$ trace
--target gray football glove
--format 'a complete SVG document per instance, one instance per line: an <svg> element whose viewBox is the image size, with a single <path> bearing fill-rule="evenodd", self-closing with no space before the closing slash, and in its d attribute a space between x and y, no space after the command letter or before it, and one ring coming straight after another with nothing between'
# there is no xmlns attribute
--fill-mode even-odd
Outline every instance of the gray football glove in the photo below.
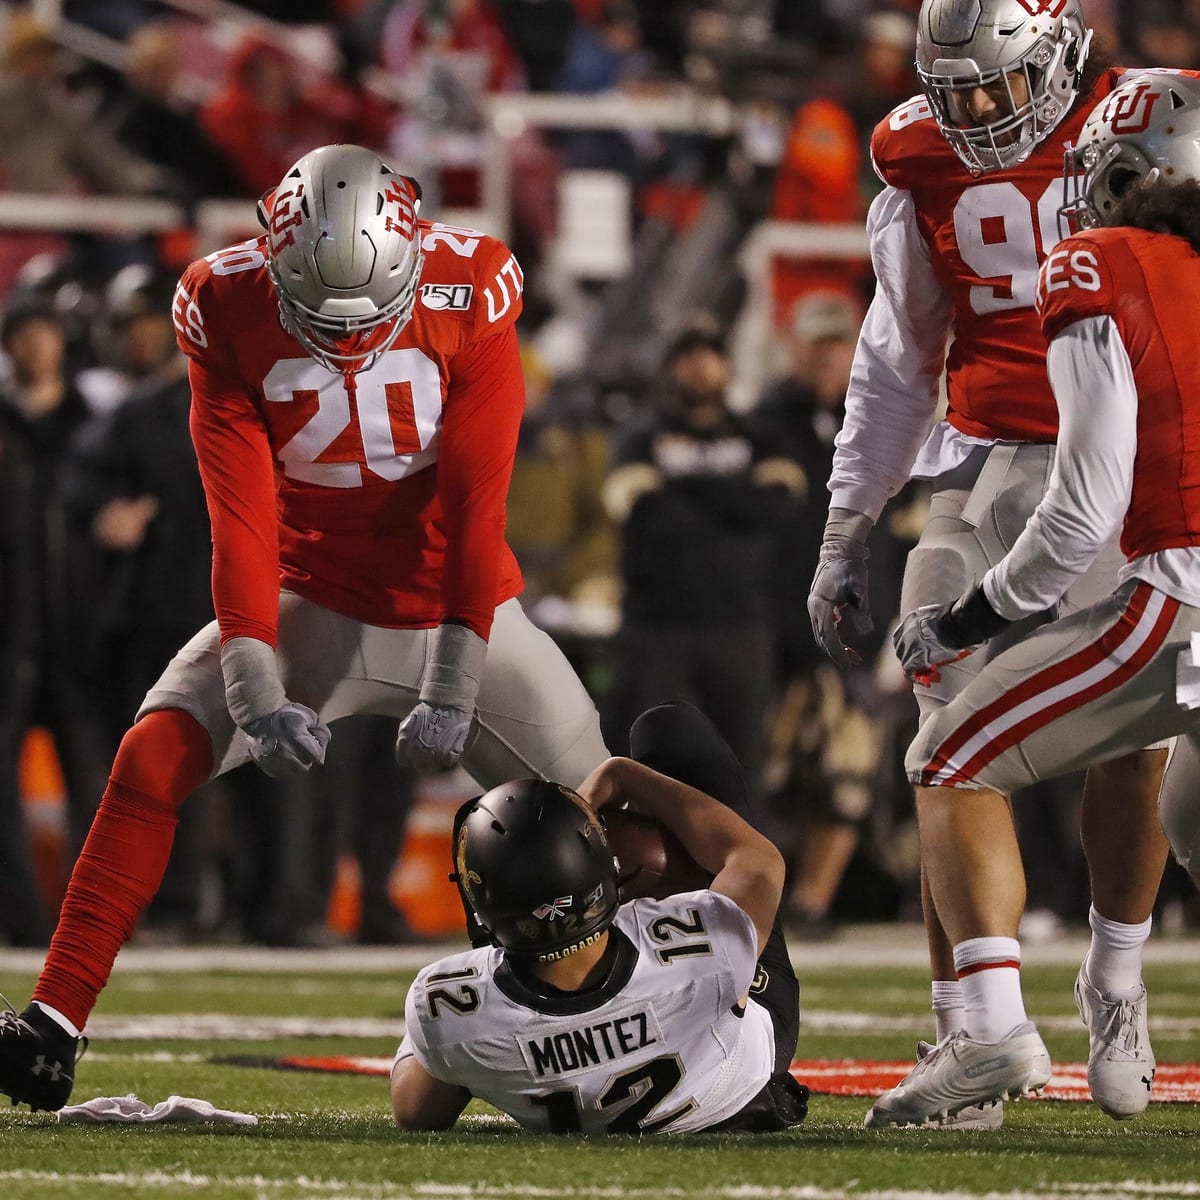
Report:
<svg viewBox="0 0 1200 1200"><path fill-rule="evenodd" d="M855 634L866 635L873 630L873 622L868 605L868 567L869 551L865 539L871 527L871 521L865 516L838 509L831 509L808 599L807 606L816 642L836 665L845 669L862 661L856 650L844 642L839 626L847 612Z"/></svg>
<svg viewBox="0 0 1200 1200"><path fill-rule="evenodd" d="M467 747L488 644L466 626L447 621L430 632L425 671L417 705L399 727L395 750L398 764L423 772L453 769Z"/></svg>
<svg viewBox="0 0 1200 1200"><path fill-rule="evenodd" d="M950 604L922 606L907 614L893 633L893 645L908 678L926 686L939 681L941 667L965 657L1012 623L996 613L979 584Z"/></svg>
<svg viewBox="0 0 1200 1200"><path fill-rule="evenodd" d="M449 770L455 766L465 749L473 718L474 712L420 702L399 727L396 745L396 758L399 763L418 771Z"/></svg>
<svg viewBox="0 0 1200 1200"><path fill-rule="evenodd" d="M253 720L243 727L252 759L265 774L274 778L282 778L307 772L315 764L322 765L331 736L330 730L314 711L301 704L289 702L273 712Z"/></svg>
<svg viewBox="0 0 1200 1200"><path fill-rule="evenodd" d="M246 738L252 759L266 775L279 778L306 772L315 764L322 764L332 734L316 712L305 706L288 700L281 682L274 649L258 638L240 637L232 639L221 648L221 663L230 715Z"/></svg>

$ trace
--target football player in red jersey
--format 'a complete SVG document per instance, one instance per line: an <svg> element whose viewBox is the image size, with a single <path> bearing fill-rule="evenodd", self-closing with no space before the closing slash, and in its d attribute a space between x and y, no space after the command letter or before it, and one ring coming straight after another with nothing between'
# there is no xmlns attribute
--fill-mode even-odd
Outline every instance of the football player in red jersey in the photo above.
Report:
<svg viewBox="0 0 1200 1200"><path fill-rule="evenodd" d="M396 755L419 770L462 765L485 787L519 775L544 775L576 787L606 755L594 704L557 646L524 617L517 599L522 577L504 538L506 497L525 396L514 323L521 309L522 273L506 246L483 233L421 221L417 185L366 148L323 146L300 159L259 207L266 234L191 264L173 301L178 341L190 360L192 432L212 522L215 621L185 645L150 691L120 748L97 816L72 877L44 968L26 1012L0 1014L0 1091L35 1108L59 1108L69 1097L82 1028L122 944L161 881L182 801L203 782L251 759L271 776L305 771L324 760L331 720L369 711L401 717Z"/></svg>
<svg viewBox="0 0 1200 1200"><path fill-rule="evenodd" d="M867 623L867 536L886 502L911 477L932 481L929 521L906 566L900 611L949 602L978 580L1012 546L1048 485L1058 422L1034 300L1039 266L1057 243L1063 146L1077 139L1086 114L1124 75L1089 53L1091 39L1078 0L925 0L918 17L917 66L926 93L889 113L874 131L871 154L885 187L872 205L867 224L878 288L860 337L831 479L831 508L808 606L816 638L836 663L853 656L840 631ZM1128 1026L1118 996L1140 980L1140 957L1167 852L1155 809L1165 751L1152 748L1091 770L1085 787L1082 830L1093 895L1087 971L1092 983L1113 1001L1097 1011L1092 1033L1119 1042ZM935 865L923 854L923 898L929 934L938 1042L967 1023L979 976L991 977L977 947L955 952L939 926L927 883ZM1055 614L1043 610L1014 625L987 652L944 665L918 680L915 692L925 722L968 686L986 660ZM1056 611L1070 612L1110 593L1122 558L1114 545L1062 598ZM984 1127L1000 1123L999 1106L951 1122ZM947 419L934 423L943 369L948 393ZM1007 881L1011 893L1024 905L1024 876ZM1005 950L1005 962L1019 958L1016 945Z"/></svg>
<svg viewBox="0 0 1200 1200"><path fill-rule="evenodd" d="M911 677L965 654L985 661L961 695L925 721L907 756L907 770L917 787L934 900L958 955L973 946L978 982L968 999L966 1028L941 1045L871 1111L873 1125L920 1122L961 1104L1046 1083L1050 1063L1033 1023L1026 1022L1015 959L1021 865L1006 802L1011 790L1130 752L1156 739L1179 736L1161 797L1162 822L1180 863L1200 873L1200 805L1194 784L1200 700L1200 435L1200 367L1195 354L1200 321L1200 80L1178 73L1131 75L1090 112L1065 163L1066 186L1079 194L1063 211L1079 232L1056 245L1038 275L1037 308L1049 346L1047 364L1061 422L1056 459L1044 498L1006 556L951 604L923 606L906 616L896 634L897 652ZM1156 1068L1147 1029L1145 988L1131 968L1125 989L1102 995L1088 961L1076 982L1076 1000L1091 1031L1089 1083L1099 1106L1117 1119L1135 1116L1145 1108ZM990 660L976 649L1056 602L1118 532L1126 563L1110 596L1044 626ZM1094 1013L1103 1010L1123 1029L1115 1044L1098 1035Z"/></svg>

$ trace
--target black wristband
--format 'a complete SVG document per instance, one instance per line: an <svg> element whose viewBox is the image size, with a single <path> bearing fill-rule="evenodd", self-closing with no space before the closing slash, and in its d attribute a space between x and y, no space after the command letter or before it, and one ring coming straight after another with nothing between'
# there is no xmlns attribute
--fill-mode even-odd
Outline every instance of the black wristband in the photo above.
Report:
<svg viewBox="0 0 1200 1200"><path fill-rule="evenodd" d="M938 636L944 645L957 649L964 649L986 642L1009 626L1012 622L996 613L986 596L981 585L977 585L947 608L939 619Z"/></svg>

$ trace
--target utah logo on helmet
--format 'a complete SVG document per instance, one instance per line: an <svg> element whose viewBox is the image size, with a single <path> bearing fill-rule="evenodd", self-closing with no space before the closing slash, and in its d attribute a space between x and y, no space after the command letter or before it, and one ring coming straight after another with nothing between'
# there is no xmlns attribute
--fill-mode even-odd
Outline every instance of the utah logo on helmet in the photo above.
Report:
<svg viewBox="0 0 1200 1200"><path fill-rule="evenodd" d="M1053 130L1074 104L1093 33L1085 25L1078 0L925 0L918 15L917 71L941 131L964 165L975 174L1005 169L1023 161ZM972 115L968 103L975 90L987 91L1006 115L986 122Z"/></svg>
<svg viewBox="0 0 1200 1200"><path fill-rule="evenodd" d="M1059 213L1066 233L1108 224L1120 200L1137 183L1156 170L1164 180L1176 183L1200 178L1200 81L1191 76L1161 71L1130 75L1092 110L1082 127L1076 144L1068 149L1064 162L1064 185L1067 198Z"/></svg>
<svg viewBox="0 0 1200 1200"><path fill-rule="evenodd" d="M370 150L354 145L324 146L299 159L276 188L259 202L259 218L267 230L268 267L285 327L315 361L333 372L348 374L367 370L394 342L411 318L424 261L416 225L421 193L417 185Z"/></svg>

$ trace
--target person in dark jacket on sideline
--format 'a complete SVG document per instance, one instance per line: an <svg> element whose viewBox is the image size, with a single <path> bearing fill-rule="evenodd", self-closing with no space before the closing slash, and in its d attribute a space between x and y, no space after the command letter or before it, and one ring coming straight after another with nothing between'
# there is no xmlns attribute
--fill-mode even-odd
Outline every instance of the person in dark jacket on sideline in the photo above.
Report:
<svg viewBox="0 0 1200 1200"><path fill-rule="evenodd" d="M766 713L773 693L776 637L771 586L775 530L803 483L796 463L779 457L728 404L729 366L721 336L715 328L698 323L686 328L667 351L660 402L617 432L612 468L603 487L607 512L621 529L620 569L623 592L622 625L616 639L611 719L613 729L628 728L633 715L652 705L680 699L695 704L713 721L744 766L751 799L751 820L764 824L759 799Z"/></svg>

